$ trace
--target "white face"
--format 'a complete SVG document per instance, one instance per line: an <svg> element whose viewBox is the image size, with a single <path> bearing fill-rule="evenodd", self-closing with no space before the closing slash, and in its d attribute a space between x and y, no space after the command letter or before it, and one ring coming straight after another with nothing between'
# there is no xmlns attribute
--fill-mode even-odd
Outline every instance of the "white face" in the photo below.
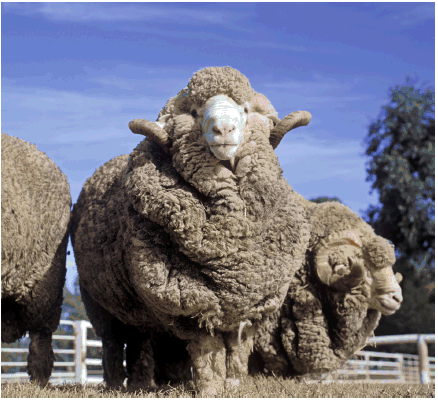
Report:
<svg viewBox="0 0 438 400"><path fill-rule="evenodd" d="M249 111L249 105L247 102L243 105L236 104L233 99L225 95L218 95L211 98L201 107L193 106L191 112L200 124L205 138L213 155L220 160L230 160L235 155L244 139L244 128L246 124Z"/></svg>
<svg viewBox="0 0 438 400"><path fill-rule="evenodd" d="M380 269L368 270L366 280L371 287L371 302L370 307L378 310L384 315L390 315L396 312L400 308L402 300L403 300L401 288L394 274L391 266Z"/></svg>

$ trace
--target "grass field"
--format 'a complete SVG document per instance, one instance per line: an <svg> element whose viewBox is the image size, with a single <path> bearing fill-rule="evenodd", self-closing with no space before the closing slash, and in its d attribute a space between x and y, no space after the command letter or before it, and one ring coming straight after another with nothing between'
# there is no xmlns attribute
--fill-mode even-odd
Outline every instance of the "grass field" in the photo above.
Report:
<svg viewBox="0 0 438 400"><path fill-rule="evenodd" d="M266 398L271 397L324 398L435 398L435 385L403 384L345 383L313 383L299 382L279 378L260 376L245 378L238 388L225 389L214 397L223 398ZM26 398L125 398L157 398L204 397L202 393L197 392L182 384L174 387L164 387L155 392L139 391L133 393L124 391L109 390L102 384L88 384L84 385L76 384L50 385L44 389L28 382L23 383L7 383L1 385L1 397Z"/></svg>

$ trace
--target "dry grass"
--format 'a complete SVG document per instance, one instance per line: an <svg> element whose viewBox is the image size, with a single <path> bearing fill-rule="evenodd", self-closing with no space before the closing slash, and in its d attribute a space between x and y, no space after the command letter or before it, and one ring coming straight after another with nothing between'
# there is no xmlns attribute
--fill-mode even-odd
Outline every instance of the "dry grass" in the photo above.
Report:
<svg viewBox="0 0 438 400"><path fill-rule="evenodd" d="M405 384L342 383L313 383L299 382L279 378L260 376L245 378L238 388L225 389L215 397L222 398L273 398L284 397L307 398L402 398L435 398L435 385ZM173 387L164 387L155 392L139 391L133 393L125 391L109 390L102 384L88 384L84 385L76 384L50 385L44 389L28 382L23 383L9 383L1 385L1 397L26 398L157 398L204 397L203 394L190 389L188 385L180 385Z"/></svg>

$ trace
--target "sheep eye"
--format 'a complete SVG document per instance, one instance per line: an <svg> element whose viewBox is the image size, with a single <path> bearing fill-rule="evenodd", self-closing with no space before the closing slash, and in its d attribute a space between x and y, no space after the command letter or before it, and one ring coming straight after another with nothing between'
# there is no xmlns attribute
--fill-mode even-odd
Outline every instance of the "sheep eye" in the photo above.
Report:
<svg viewBox="0 0 438 400"><path fill-rule="evenodd" d="M191 115L195 118L197 118L198 114L196 110L197 109L193 109L192 111L191 109Z"/></svg>
<svg viewBox="0 0 438 400"><path fill-rule="evenodd" d="M249 113L249 109L246 105L244 108L244 111L247 115Z"/></svg>

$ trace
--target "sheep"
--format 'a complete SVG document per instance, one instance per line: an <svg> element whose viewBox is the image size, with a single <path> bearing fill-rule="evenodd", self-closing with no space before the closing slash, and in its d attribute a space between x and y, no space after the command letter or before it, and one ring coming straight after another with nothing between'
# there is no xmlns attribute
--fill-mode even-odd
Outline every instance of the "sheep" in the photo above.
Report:
<svg viewBox="0 0 438 400"><path fill-rule="evenodd" d="M70 190L67 178L49 158L35 146L22 140L2 133L1 138L1 267L2 271L1 306L1 338L3 342L11 343L22 337L29 331L30 340L28 362L28 371L31 380L41 385L46 385L51 374L55 357L52 348L52 334L59 325L66 272L66 250L68 241L71 201Z"/></svg>
<svg viewBox="0 0 438 400"><path fill-rule="evenodd" d="M126 347L128 388L155 387L154 372L155 363L151 347L155 336L168 333L187 342L197 388L213 392L222 385L247 373L247 360L239 359L238 328L246 321L242 347L245 357L249 356L253 336L252 323L277 310L284 301L293 274L303 262L310 235L306 213L296 194L286 182L270 141L272 135L279 140L287 131L310 123L310 114L302 111L293 113L280 121L273 107L266 97L254 91L246 77L232 67L209 67L195 73L188 85L166 104L155 123L143 119L129 122L130 131L147 136L129 156L119 156L106 163L86 182L74 207L71 235L84 303L89 317L98 335L102 337L104 377L110 387L122 386L125 376L122 365L124 343Z"/></svg>
<svg viewBox="0 0 438 400"><path fill-rule="evenodd" d="M257 322L254 346L256 356L252 358L252 369L260 371L265 369L278 375L291 376L328 372L339 368L359 350L364 347L368 338L377 326L382 314L390 315L400 308L402 297L400 285L402 277L400 273L394 274L391 267L395 262L394 247L385 239L376 235L371 227L346 206L335 202L317 204L308 202L302 198L302 204L307 208L311 227L311 237L305 262L301 268L296 271L283 306L261 322Z"/></svg>

